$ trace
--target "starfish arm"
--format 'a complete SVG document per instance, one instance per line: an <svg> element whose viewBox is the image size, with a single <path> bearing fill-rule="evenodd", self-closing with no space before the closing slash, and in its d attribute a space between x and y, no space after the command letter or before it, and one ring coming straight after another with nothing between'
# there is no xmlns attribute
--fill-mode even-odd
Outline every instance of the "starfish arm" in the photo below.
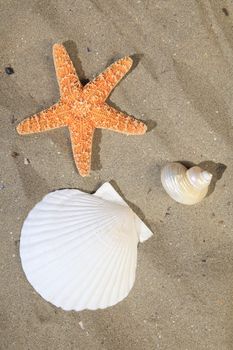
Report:
<svg viewBox="0 0 233 350"><path fill-rule="evenodd" d="M62 97L67 96L70 94L71 90L75 87L81 90L82 89L82 85L76 73L75 69L71 60L64 46L60 44L55 44L53 47L53 52L54 62L58 84L59 82L60 93Z"/></svg>
<svg viewBox="0 0 233 350"><path fill-rule="evenodd" d="M142 122L138 120L133 117L126 115L118 111L106 104L104 105L97 109L93 110L92 114L93 116L94 124L96 128L110 129L111 130L122 133L136 135L140 135L145 133L148 127Z"/></svg>
<svg viewBox="0 0 233 350"><path fill-rule="evenodd" d="M90 171L91 162L92 144L94 129L90 124L86 123L83 123L79 122L81 123L76 123L70 126L69 128L71 140L74 159L76 166L79 171L80 175L84 177L85 176L89 175Z"/></svg>
<svg viewBox="0 0 233 350"><path fill-rule="evenodd" d="M22 121L22 122L18 124L17 128L17 132L20 134L28 134L46 131L52 129L62 127L66 125L66 118L67 114L63 106L58 103L51 107Z"/></svg>
<svg viewBox="0 0 233 350"><path fill-rule="evenodd" d="M128 72L132 65L132 60L129 56L121 59L114 63L109 67L95 79L84 87L84 95L89 99L100 103L105 101L111 92L117 84L124 76Z"/></svg>

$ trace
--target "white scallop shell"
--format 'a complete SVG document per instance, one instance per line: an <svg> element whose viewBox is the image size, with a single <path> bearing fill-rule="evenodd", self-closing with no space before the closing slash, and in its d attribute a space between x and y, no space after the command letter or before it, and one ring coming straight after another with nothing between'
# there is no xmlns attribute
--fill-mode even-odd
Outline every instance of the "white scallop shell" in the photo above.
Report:
<svg viewBox="0 0 233 350"><path fill-rule="evenodd" d="M76 310L104 308L116 304L127 296L134 284L137 260L137 243L147 239L153 234L129 207L109 183L104 183L93 196L78 190L59 190L46 195L30 212L23 225L20 243L20 253L23 269L30 283L42 297L53 304L66 310Z"/></svg>
<svg viewBox="0 0 233 350"><path fill-rule="evenodd" d="M197 166L195 166L187 170L185 166L177 162L173 162L168 164L162 169L161 176L162 185L166 191L174 200L183 204L191 205L200 202L206 195L213 175Z"/></svg>

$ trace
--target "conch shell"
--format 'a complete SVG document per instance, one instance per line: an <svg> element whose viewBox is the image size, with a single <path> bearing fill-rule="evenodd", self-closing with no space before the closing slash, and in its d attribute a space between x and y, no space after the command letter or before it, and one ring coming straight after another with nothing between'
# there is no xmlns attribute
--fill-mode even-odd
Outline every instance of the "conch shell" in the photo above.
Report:
<svg viewBox="0 0 233 350"><path fill-rule="evenodd" d="M201 201L206 195L212 178L212 174L202 169L198 166L195 166L188 169L183 165L176 162L167 164L162 170L161 175L161 181L164 188L168 195L176 201L180 203L190 205L195 204Z"/></svg>

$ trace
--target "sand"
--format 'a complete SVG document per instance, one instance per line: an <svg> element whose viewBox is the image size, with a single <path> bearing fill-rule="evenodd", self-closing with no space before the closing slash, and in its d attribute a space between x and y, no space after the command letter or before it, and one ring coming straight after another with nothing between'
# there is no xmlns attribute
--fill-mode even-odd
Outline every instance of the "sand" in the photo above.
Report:
<svg viewBox="0 0 233 350"><path fill-rule="evenodd" d="M7 350L145 350L155 349L164 350L233 350L233 221L232 217L233 195L232 177L233 157L232 117L233 113L233 8L231 0L186 0L143 0L116 0L2 1L0 12L0 116L1 120L0 137L0 243L0 350ZM136 283L128 297L116 306L104 310L76 312L65 312L44 301L27 282L21 267L19 253L20 230L28 211L46 194L55 189L71 187L93 192L104 182L111 180L154 231L154 237L139 246ZM97 131L95 136L91 177L81 178L75 169L68 132L62 129L25 137L17 135L15 128L18 122L56 102L59 97L52 56L52 45L63 41L82 79L91 79L117 58L132 54L135 62L133 69L114 91L109 100L118 108L148 123L150 130L146 135L131 137L107 131ZM214 173L214 182L209 195L203 202L194 206L182 206L168 197L160 184L160 169L167 161L184 161L202 165ZM4 71L7 66L14 68L14 74L8 76Z"/></svg>

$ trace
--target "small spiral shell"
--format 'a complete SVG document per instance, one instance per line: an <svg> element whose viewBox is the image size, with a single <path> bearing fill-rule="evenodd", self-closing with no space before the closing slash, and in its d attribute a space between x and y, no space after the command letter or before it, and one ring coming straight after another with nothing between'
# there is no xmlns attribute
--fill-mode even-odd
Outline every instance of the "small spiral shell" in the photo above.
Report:
<svg viewBox="0 0 233 350"><path fill-rule="evenodd" d="M180 203L190 205L195 204L201 201L206 195L212 178L212 174L204 170L197 166L192 167L188 169L183 165L176 162L167 164L162 170L161 175L161 181L164 188L168 195L176 201Z"/></svg>

